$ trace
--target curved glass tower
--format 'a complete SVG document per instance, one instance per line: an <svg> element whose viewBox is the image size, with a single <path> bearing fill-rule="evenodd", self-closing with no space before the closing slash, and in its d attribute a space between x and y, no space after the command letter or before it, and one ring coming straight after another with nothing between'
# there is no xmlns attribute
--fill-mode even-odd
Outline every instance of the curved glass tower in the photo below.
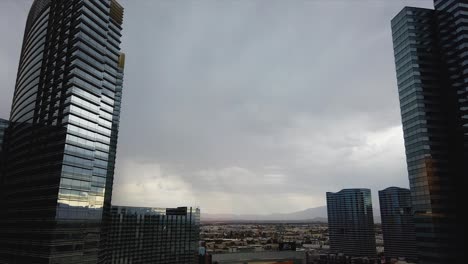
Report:
<svg viewBox="0 0 468 264"><path fill-rule="evenodd" d="M376 257L376 245L374 229L373 213L371 195L370 189L344 189L336 193L326 192L327 203L328 225L330 248L331 253L342 253L346 256L361 257Z"/></svg>
<svg viewBox="0 0 468 264"><path fill-rule="evenodd" d="M466 229L465 216L465 204L466 180L468 173L468 6L467 0L434 0L434 9L406 7L393 18L391 23L401 114L405 143L407 166L413 207L417 250L419 262L425 264L466 263L465 252L466 239L462 235Z"/></svg>
<svg viewBox="0 0 468 264"><path fill-rule="evenodd" d="M114 0L34 0L27 19L10 118L10 125L5 137L4 148L6 159L1 197L2 206L0 232L0 263L92 263L105 262L105 255L102 249L106 243L106 233L101 224L109 216L121 102L124 56L119 49L124 9Z"/></svg>
<svg viewBox="0 0 468 264"><path fill-rule="evenodd" d="M402 257L409 261L417 262L416 237L415 233L413 215L411 201L411 193L409 189L407 189L396 187L390 187L378 192L379 196L380 210L382 222L382 230L384 242L384 255L387 261L391 261L391 259L398 259Z"/></svg>

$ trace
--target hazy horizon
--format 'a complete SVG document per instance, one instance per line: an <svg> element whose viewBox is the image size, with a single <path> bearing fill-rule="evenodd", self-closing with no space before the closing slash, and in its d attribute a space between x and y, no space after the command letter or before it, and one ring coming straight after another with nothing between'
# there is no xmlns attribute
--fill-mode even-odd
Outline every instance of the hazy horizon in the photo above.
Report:
<svg viewBox="0 0 468 264"><path fill-rule="evenodd" d="M113 204L159 207L198 205L203 213L220 214L258 214L289 213L326 205L325 194L347 188L368 188L372 190L374 209L378 208L377 191L392 186L409 188L393 56L390 21L404 6L433 7L432 0L382 0L246 1L181 1L119 0L125 9L121 50L126 53L123 99L113 197ZM5 38L0 44L0 117L8 120L26 19L32 0L5 0L0 2L0 31Z"/></svg>

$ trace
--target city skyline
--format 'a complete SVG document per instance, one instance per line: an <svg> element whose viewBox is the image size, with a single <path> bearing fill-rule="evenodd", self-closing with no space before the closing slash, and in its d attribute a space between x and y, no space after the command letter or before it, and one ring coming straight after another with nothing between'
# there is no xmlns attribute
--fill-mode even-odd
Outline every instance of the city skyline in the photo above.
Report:
<svg viewBox="0 0 468 264"><path fill-rule="evenodd" d="M353 187L364 187L373 189L373 204L378 205L376 191L391 186L408 187L391 42L390 20L404 5L432 7L432 1L397 1L393 3L377 2L366 7L367 1L351 5L340 1L340 6L317 1L306 5L301 11L300 5L292 5L284 12L285 5L278 2L268 8L258 3L218 4L208 1L185 7L176 2L156 4L146 1L139 7L120 0L127 10L122 49L129 55L127 59L124 100L115 183L114 200L119 204L145 206L170 207L192 204L200 206L207 213L268 213L296 211L325 204L324 192ZM1 44L0 118L8 118L18 62L19 48L26 17L31 1L2 1L2 34L12 37ZM348 71L358 60L361 72ZM334 74L341 72L344 80L333 79ZM252 29L245 29L247 23L255 25ZM254 199L258 204L245 203ZM228 16L230 7L235 11ZM325 23L315 26L322 19ZM280 40L288 37L289 42ZM257 54L257 60L250 59Z"/></svg>

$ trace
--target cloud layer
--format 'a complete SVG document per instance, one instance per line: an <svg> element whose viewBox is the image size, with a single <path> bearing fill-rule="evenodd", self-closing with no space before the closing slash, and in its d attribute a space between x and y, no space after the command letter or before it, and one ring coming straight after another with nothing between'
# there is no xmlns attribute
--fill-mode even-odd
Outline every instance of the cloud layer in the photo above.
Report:
<svg viewBox="0 0 468 264"><path fill-rule="evenodd" d="M127 55L123 104L114 195L114 202L121 204L156 206L200 205L203 211L213 213L258 213L291 212L325 204L325 192L352 187L371 187L375 198L378 190L391 186L408 186L393 60L390 20L404 5L431 6L431 1L340 1L207 1L121 1L125 9L123 48ZM8 116L23 28L30 1L1 1L0 6L2 35L12 36L0 44L1 116Z"/></svg>

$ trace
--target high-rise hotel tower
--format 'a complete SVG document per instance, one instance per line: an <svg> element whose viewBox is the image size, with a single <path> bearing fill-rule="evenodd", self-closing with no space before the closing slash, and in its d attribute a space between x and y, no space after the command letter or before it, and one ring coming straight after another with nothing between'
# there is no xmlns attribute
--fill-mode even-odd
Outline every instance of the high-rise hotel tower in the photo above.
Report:
<svg viewBox="0 0 468 264"><path fill-rule="evenodd" d="M105 263L106 232L102 223L110 214L110 208L121 100L124 62L124 56L119 50L123 17L123 7L116 0L34 0L27 19L8 129L5 136L3 150L6 159L0 194L0 263Z"/></svg>
<svg viewBox="0 0 468 264"><path fill-rule="evenodd" d="M368 189L344 189L336 193L326 192L330 251L333 253L342 253L347 256L358 257L376 257L376 242L375 238L371 191Z"/></svg>
<svg viewBox="0 0 468 264"><path fill-rule="evenodd" d="M464 201L468 175L468 0L434 0L435 10L406 7L391 21L401 113L403 125L408 170L414 215L417 247L420 263L464 263L465 237L464 209L466 206Z"/></svg>
<svg viewBox="0 0 468 264"><path fill-rule="evenodd" d="M384 255L388 261L395 259L404 258L409 261L417 261L415 235L414 223L411 202L411 192L407 189L395 187L390 187L383 190L379 191L380 212L382 224L381 225L384 242Z"/></svg>

